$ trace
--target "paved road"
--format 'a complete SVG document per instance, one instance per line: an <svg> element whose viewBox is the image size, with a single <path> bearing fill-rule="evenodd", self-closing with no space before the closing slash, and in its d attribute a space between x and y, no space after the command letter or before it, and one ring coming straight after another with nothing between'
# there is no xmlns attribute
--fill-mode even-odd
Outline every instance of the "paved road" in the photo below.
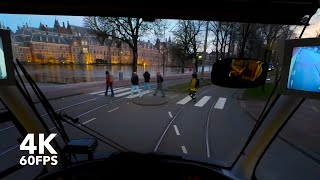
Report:
<svg viewBox="0 0 320 180"><path fill-rule="evenodd" d="M118 88L116 93L125 95L113 98L101 96L101 88L89 93L51 101L55 109L70 107L63 110L70 115L79 117L81 122L105 135L131 151L142 152L154 152L166 154L180 155L187 159L220 164L229 166L238 154L255 122L240 106L236 98L239 91L235 89L223 88L212 85L201 88L198 93L197 102L193 102L188 99L186 94L167 92L166 97L167 103L160 106L142 106L134 104L134 98L129 98L126 87ZM303 176L307 179L319 179L320 175L320 165L306 155L296 150L287 142L280 139L276 139L257 170L258 179L295 179L299 179ZM16 129L8 124L0 129L0 137L2 142L0 148L0 171L7 167L16 163L21 156L16 141L19 136ZM89 137L83 133L66 124L64 125L71 138ZM98 153L105 153L116 152L117 150L99 141ZM143 96L146 97L153 96L150 92ZM36 171L32 169L26 173L30 176L30 171ZM48 122L48 116L43 117ZM54 126L49 123L49 128ZM8 179L15 177L11 175ZM53 132L57 131L52 128ZM17 178L22 176L14 176Z"/></svg>

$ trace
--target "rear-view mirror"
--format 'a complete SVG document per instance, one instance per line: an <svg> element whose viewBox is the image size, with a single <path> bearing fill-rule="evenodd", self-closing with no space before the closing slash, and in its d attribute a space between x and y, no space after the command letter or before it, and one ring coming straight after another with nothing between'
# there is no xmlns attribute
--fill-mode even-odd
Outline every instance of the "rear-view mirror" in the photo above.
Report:
<svg viewBox="0 0 320 180"><path fill-rule="evenodd" d="M227 58L216 61L213 65L211 75L211 80L213 84L224 87L239 88L251 88L260 86L265 84L268 70L268 64L263 61L254 59L238 58Z"/></svg>

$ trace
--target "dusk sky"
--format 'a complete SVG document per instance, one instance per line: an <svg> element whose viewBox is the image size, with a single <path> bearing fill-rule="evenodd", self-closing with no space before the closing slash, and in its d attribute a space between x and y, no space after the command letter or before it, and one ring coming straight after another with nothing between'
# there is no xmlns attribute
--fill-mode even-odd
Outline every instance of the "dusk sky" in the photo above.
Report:
<svg viewBox="0 0 320 180"><path fill-rule="evenodd" d="M35 27L39 27L40 22L49 26L49 27L53 27L53 24L55 19L59 20L61 26L64 21L66 25L68 20L71 25L83 26L83 17L81 16L56 16L52 15L48 16L44 15L31 15L9 14L0 14L0 22L6 26L9 26L14 32L17 30L17 26L21 26L26 24L27 22L29 26ZM320 10L318 10L318 11L312 18L310 24L311 24L306 30L303 37L314 37L316 36L318 30L320 33ZM169 29L170 31L173 27L176 21L170 21L170 25ZM298 34L300 33L302 28L298 27L296 30L297 35ZM153 37L147 36L147 37L143 39L151 38ZM170 32L166 35L170 35L171 33Z"/></svg>

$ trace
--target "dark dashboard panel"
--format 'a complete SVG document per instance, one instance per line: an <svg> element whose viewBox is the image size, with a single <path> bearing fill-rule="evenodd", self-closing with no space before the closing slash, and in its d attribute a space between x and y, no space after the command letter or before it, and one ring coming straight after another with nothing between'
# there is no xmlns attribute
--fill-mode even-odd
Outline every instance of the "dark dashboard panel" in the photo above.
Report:
<svg viewBox="0 0 320 180"><path fill-rule="evenodd" d="M313 15L319 7L319 2L316 0L244 0L202 1L191 1L191 3L184 1L178 1L174 2L165 0L161 1L143 1L139 0L133 1L124 0L120 1L111 0L105 1L98 0L84 1L76 1L68 2L59 0L53 1L38 1L32 0L26 1L13 0L5 2L0 2L0 13L6 13L29 14L60 15L69 15L90 16L94 15L105 16L121 16L142 17L151 20L155 18L170 19L189 19L208 20L231 21L246 22L269 23L294 24L299 24L304 15Z"/></svg>

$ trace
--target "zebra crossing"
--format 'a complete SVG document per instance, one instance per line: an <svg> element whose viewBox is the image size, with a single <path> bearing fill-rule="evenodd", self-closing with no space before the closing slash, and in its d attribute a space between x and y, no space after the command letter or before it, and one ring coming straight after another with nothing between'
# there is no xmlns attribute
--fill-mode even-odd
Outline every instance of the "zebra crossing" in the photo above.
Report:
<svg viewBox="0 0 320 180"><path fill-rule="evenodd" d="M192 106L199 107L203 107L211 98L211 96L204 96L199 100ZM217 109L223 109L225 105L227 99L222 97L220 97L215 104L214 108ZM180 105L184 105L188 103L188 102L192 100L192 99L189 95L185 97L176 103L176 104Z"/></svg>
<svg viewBox="0 0 320 180"><path fill-rule="evenodd" d="M114 97L122 97L126 96L125 98L131 99L137 97L139 97L139 95L137 91L134 91L134 95L132 97L131 95L131 88L127 87L118 87L120 88L115 88L113 89L114 93ZM105 90L100 90L102 91L91 92L93 93L88 93L89 95L93 95L104 96L105 94ZM142 91L144 90L142 89L144 88L140 87L139 88L142 93L142 95L145 95L151 92L153 91L151 90ZM108 94L109 95L111 95L111 91L109 89Z"/></svg>
<svg viewBox="0 0 320 180"><path fill-rule="evenodd" d="M131 96L131 88L127 87L117 87L119 88L114 88L114 97L124 97L128 99L139 97L139 95L137 91L134 92L134 95ZM210 96L203 96L202 98L197 100L197 101L193 106L197 107L201 107L200 108L206 105L212 97ZM215 109L223 109L225 105L227 99L222 97L219 97L214 106ZM184 105L188 103L188 102L192 100L192 98L188 95L180 100L175 104L180 105ZM93 95L104 96L105 94L105 90L101 90L96 92L88 93L89 95ZM143 96L147 94L152 92L152 89L150 90L143 91L143 87L139 87L140 90ZM109 94L111 94L110 89L108 93Z"/></svg>

